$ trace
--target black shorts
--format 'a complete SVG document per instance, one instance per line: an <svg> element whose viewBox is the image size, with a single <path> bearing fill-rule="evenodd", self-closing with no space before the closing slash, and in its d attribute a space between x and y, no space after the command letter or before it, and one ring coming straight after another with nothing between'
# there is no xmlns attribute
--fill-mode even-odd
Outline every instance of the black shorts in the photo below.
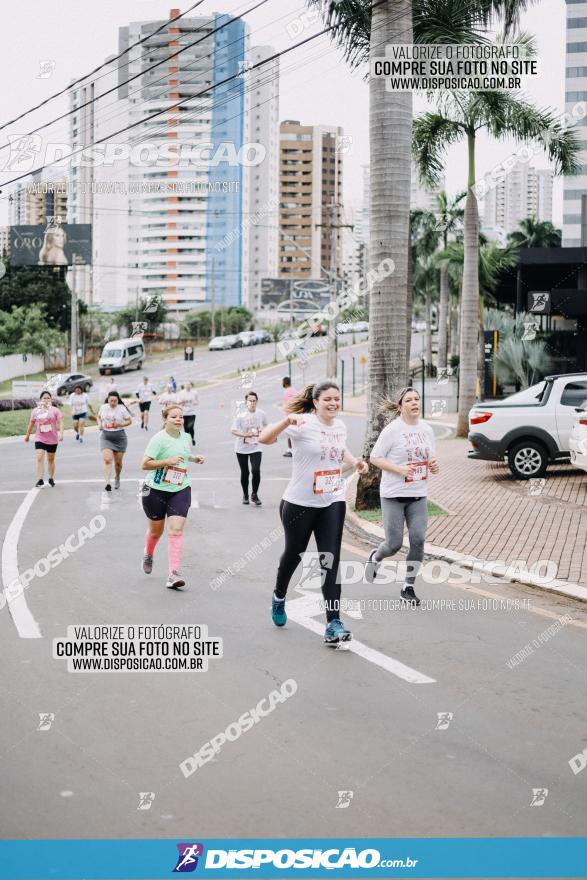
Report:
<svg viewBox="0 0 587 880"><path fill-rule="evenodd" d="M186 518L191 506L191 487L187 486L178 492L171 492L152 488L143 484L142 491L142 503L143 509L147 517L152 520L163 520L167 517L172 516L178 516Z"/></svg>
<svg viewBox="0 0 587 880"><path fill-rule="evenodd" d="M140 401L139 404L140 412L149 411L151 405L151 401Z"/></svg>
<svg viewBox="0 0 587 880"><path fill-rule="evenodd" d="M39 441L35 441L35 450L42 450L48 453L56 453L58 444L47 444Z"/></svg>
<svg viewBox="0 0 587 880"><path fill-rule="evenodd" d="M87 412L81 412L83 413L74 414L72 417L72 421L76 421L85 420L87 417Z"/></svg>

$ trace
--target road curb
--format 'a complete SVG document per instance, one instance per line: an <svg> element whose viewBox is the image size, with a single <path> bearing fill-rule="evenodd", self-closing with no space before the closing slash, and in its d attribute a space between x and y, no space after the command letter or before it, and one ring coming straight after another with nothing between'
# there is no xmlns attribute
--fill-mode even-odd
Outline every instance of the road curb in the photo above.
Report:
<svg viewBox="0 0 587 880"><path fill-rule="evenodd" d="M467 569L482 569L494 577L498 577L505 582L518 583L577 600L587 603L587 588L567 581L555 579L546 584L540 579L528 572L509 577L505 574L493 575L492 570L497 563L464 554L436 545L424 543L425 558L458 564ZM349 505L354 502L358 477L356 473L348 480L346 493L347 507L346 519L353 525L349 531L374 547L385 538L384 528L366 521L349 509ZM405 539L402 544L402 549L409 549L409 544Z"/></svg>

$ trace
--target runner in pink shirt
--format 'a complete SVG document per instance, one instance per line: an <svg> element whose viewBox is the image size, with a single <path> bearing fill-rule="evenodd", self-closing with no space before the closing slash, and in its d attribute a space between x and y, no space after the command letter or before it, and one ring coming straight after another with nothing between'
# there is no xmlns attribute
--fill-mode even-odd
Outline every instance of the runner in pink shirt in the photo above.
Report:
<svg viewBox="0 0 587 880"><path fill-rule="evenodd" d="M287 376L282 378L283 394L283 402L282 409L286 414L288 411L288 401L298 393L296 389L291 386L291 378ZM291 439L287 437L288 448L283 457L292 457L292 448Z"/></svg>
<svg viewBox="0 0 587 880"><path fill-rule="evenodd" d="M33 409L24 439L28 443L34 427L36 431L34 437L35 443L37 480L36 487L44 487L45 454L47 459L48 482L51 487L55 486L54 478L55 472L55 458L58 442L63 441L63 419L60 410L52 404L52 397L50 392L46 390L41 393L39 406Z"/></svg>

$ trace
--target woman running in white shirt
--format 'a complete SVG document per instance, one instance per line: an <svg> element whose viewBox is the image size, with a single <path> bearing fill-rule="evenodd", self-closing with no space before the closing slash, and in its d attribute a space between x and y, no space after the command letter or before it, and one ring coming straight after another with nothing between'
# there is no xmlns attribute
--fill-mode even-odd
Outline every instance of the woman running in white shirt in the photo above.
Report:
<svg viewBox="0 0 587 880"><path fill-rule="evenodd" d="M181 406L183 411L184 431L190 435L192 446L196 446L195 439L195 432L194 432L196 416L196 409L199 404L199 397L197 392L193 387L192 382L188 380L183 388L177 395L177 401Z"/></svg>
<svg viewBox="0 0 587 880"><path fill-rule="evenodd" d="M104 466L105 491L111 492L111 477L113 462L115 471L115 489L120 489L120 475L122 470L123 458L127 448L127 435L124 429L132 423L132 418L128 409L123 403L118 392L110 392L107 401L100 409L98 415L98 426L101 432L100 441Z"/></svg>
<svg viewBox="0 0 587 880"><path fill-rule="evenodd" d="M409 538L409 546L405 584L401 591L401 598L417 606L421 603L414 591L414 583L424 556L424 547L428 516L427 509L427 487L429 474L439 474L439 466L435 457L435 438L431 426L421 418L421 404L419 392L408 386L401 391L396 401L385 401L381 408L382 412L390 413L396 417L384 428L374 446L370 456L370 462L382 471L380 493L386 539L370 554L366 569L366 578L370 583L375 579L380 562L387 557L395 555L402 547L404 527L406 522Z"/></svg>
<svg viewBox="0 0 587 880"><path fill-rule="evenodd" d="M74 387L74 391L70 396L69 400L71 411L73 426L76 433L76 440L83 444L84 426L88 411L93 415L95 414L90 403L88 394L83 391L82 386L78 385Z"/></svg>
<svg viewBox="0 0 587 880"><path fill-rule="evenodd" d="M272 620L278 627L286 624L285 600L288 586L313 533L316 541L322 572L322 591L325 602L327 622L324 639L325 643L335 646L352 638L352 634L342 623L340 617L341 587L338 574L342 536L346 509L342 466L345 461L362 474L368 471L367 463L355 458L346 447L346 425L336 417L340 410L340 390L334 382L327 380L314 385L308 385L305 390L288 401L288 413L284 419L263 429L259 437L260 443L275 443L281 434L292 440L293 452L292 476L280 503L280 513L285 533L285 548L279 563L272 603Z"/></svg>
<svg viewBox="0 0 587 880"><path fill-rule="evenodd" d="M173 386L167 383L165 392L164 392L159 396L158 401L162 408L166 407L173 403L173 404L177 403L177 399L176 395L173 390Z"/></svg>

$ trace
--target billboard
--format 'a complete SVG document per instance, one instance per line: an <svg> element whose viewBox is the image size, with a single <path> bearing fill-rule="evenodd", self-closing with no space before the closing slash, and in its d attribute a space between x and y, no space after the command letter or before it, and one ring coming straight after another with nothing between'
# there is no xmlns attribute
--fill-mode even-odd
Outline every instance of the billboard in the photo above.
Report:
<svg viewBox="0 0 587 880"><path fill-rule="evenodd" d="M288 313L313 313L324 309L330 301L332 292L332 281L320 279L263 278L261 282L261 308L265 310L271 309ZM342 281L338 280L336 294L342 290Z"/></svg>
<svg viewBox="0 0 587 880"><path fill-rule="evenodd" d="M65 223L58 226L44 225L19 225L10 227L10 261L13 266L59 266L90 265L92 261L92 241L91 224L69 224Z"/></svg>

